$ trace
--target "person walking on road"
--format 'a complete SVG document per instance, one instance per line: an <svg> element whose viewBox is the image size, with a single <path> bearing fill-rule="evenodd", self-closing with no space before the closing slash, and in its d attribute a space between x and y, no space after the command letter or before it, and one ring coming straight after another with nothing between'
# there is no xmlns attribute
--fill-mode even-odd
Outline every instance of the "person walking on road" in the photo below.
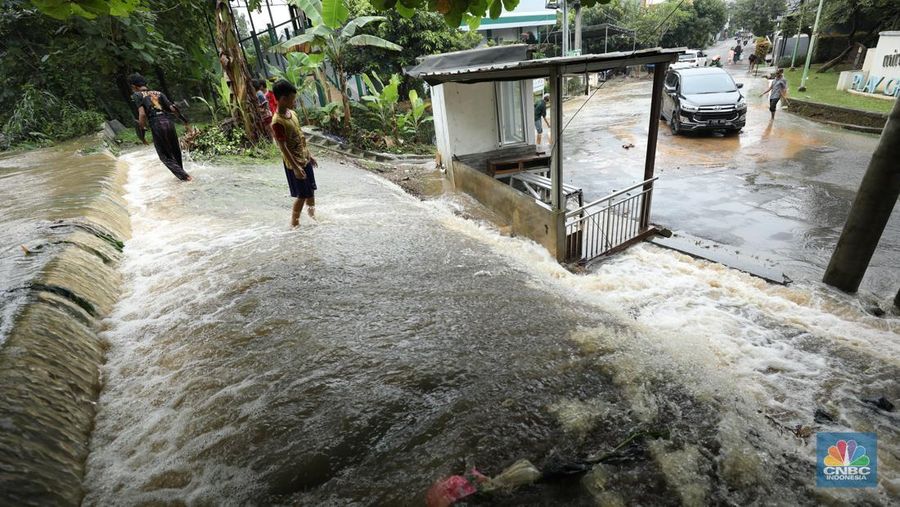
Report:
<svg viewBox="0 0 900 507"><path fill-rule="evenodd" d="M193 179L184 169L179 141L172 115L180 119L185 125L188 132L192 130L188 121L177 107L161 92L148 89L146 80L142 75L135 73L127 78L133 90L132 99L138 110L138 136L144 144L149 144L146 139L146 129L148 121L152 135L153 143L160 160L176 177L183 181L192 181Z"/></svg>
<svg viewBox="0 0 900 507"><path fill-rule="evenodd" d="M547 105L550 100L550 94L545 94L541 99L535 103L534 112L534 123L537 134L536 139L536 143L539 147L541 145L543 129L542 119L549 129L550 125L546 117L546 113Z"/></svg>
<svg viewBox="0 0 900 507"><path fill-rule="evenodd" d="M788 85L786 80L783 75L783 69L779 68L776 72L773 80L769 87L765 91L760 94L760 97L770 92L769 99L771 119L774 120L778 102L783 99L786 101L788 94Z"/></svg>

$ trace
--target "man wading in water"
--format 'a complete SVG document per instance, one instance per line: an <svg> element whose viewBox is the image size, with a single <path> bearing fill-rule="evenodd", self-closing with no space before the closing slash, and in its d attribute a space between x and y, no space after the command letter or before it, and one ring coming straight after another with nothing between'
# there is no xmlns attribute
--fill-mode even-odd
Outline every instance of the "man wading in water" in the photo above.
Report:
<svg viewBox="0 0 900 507"><path fill-rule="evenodd" d="M185 125L188 131L192 130L190 124L177 107L161 92L147 89L145 78L139 74L135 73L128 77L133 91L132 99L138 109L138 135L144 144L149 144L145 138L147 122L149 122L154 145L160 160L176 177L183 181L192 181L192 177L184 171L181 151L177 134L171 114L177 116Z"/></svg>
<svg viewBox="0 0 900 507"><path fill-rule="evenodd" d="M308 207L308 213L311 218L315 217L315 198L314 193L317 188L314 172L317 163L310 153L296 112L291 109L294 105L297 93L296 88L286 80L280 80L273 85L273 92L277 101L277 109L272 119L272 127L275 141L282 153L285 172L291 196L295 198L291 218L291 227L298 227L300 217L304 204Z"/></svg>
<svg viewBox="0 0 900 507"><path fill-rule="evenodd" d="M773 80L770 86L759 96L762 96L770 92L769 100L770 106L771 120L774 120L778 102L781 100L787 101L788 91L788 87L787 82L783 75L783 69L778 68L776 72Z"/></svg>

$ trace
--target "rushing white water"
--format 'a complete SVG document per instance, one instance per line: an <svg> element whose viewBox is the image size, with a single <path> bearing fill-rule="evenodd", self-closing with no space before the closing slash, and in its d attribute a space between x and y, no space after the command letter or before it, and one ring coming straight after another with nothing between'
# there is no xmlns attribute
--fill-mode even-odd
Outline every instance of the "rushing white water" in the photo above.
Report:
<svg viewBox="0 0 900 507"><path fill-rule="evenodd" d="M655 504L871 502L887 504L898 493L897 417L864 404L862 398L900 399L897 383L900 320L867 316L852 299L815 286L776 287L742 273L650 246L639 246L580 275L567 272L534 243L498 234L491 226L457 217L454 209L472 204L459 196L421 203L372 175L325 160L319 170L318 223L305 217L300 231L287 230L289 200L279 166L192 167L197 183L177 183L146 151L127 157L131 167L128 191L134 233L125 250L126 294L108 321L109 358L86 480L86 505L175 501L226 504L417 503L433 479L459 470L462 458L492 473L522 456L540 464L611 449L636 427L666 428L670 435L650 441L630 459L596 467L577 484L537 486L501 501L524 504L614 502ZM874 491L815 490L815 442L790 433L796 424L826 431L873 431L878 434L880 487ZM832 415L834 422L813 422L817 407Z"/></svg>

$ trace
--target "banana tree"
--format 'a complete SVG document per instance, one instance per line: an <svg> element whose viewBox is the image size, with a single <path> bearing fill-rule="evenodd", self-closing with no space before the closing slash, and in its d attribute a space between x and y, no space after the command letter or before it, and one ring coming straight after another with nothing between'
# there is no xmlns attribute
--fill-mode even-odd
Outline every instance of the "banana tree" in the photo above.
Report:
<svg viewBox="0 0 900 507"><path fill-rule="evenodd" d="M303 98L309 94L315 94L315 87L320 86L326 89L321 83L323 79L320 68L324 55L310 55L302 53L291 53L286 55L287 63L284 70L270 65L269 69L271 73L280 79L284 79L294 85L298 92L298 102L304 117L304 122L308 124L310 119ZM308 79L311 74L313 79Z"/></svg>
<svg viewBox="0 0 900 507"><path fill-rule="evenodd" d="M254 143L268 136L258 105L256 94L251 85L251 79L249 70L241 52L229 2L225 0L217 0L215 4L216 42L219 53L219 59L224 72L231 84L230 92L233 94L237 112L249 140Z"/></svg>
<svg viewBox="0 0 900 507"><path fill-rule="evenodd" d="M402 50L401 46L373 35L363 34L356 34L357 30L367 24L384 20L384 16L365 16L349 19L349 10L343 0L291 0L291 3L302 10L314 26L304 33L275 46L273 50L284 53L292 52L296 47L309 46L311 51L322 54L331 64L338 78L344 113L343 122L344 129L349 131L351 116L350 100L347 90L347 77L345 73L345 57L350 48L365 46L397 51Z"/></svg>

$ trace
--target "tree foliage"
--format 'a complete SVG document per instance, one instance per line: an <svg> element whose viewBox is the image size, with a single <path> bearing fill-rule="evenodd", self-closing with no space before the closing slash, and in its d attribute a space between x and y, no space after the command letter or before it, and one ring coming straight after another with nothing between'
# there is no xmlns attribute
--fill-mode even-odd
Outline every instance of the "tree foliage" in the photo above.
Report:
<svg viewBox="0 0 900 507"><path fill-rule="evenodd" d="M0 121L14 112L21 91L27 84L83 109L99 111L106 117L128 121L132 115L126 76L132 72L141 72L176 100L198 94L213 77L215 57L206 27L202 4L172 0L156 0L150 8L131 2L120 2L136 7L125 15L113 8L107 13L98 7L95 11L86 10L91 4L104 3L112 6L118 2L83 2L82 7L94 17L87 16L73 7L66 11L60 7L46 8L51 2L33 2L25 0L4 0L0 5L0 61ZM64 11L73 13L63 20L57 19Z"/></svg>
<svg viewBox="0 0 900 507"><path fill-rule="evenodd" d="M356 33L367 25L385 20L383 16L361 16L352 18L344 0L291 0L301 9L314 26L303 33L273 48L281 52L289 52L299 49L324 54L338 78L343 107L344 130L349 130L351 119L350 99L347 90L347 80L346 65L348 55L359 48L372 47L392 51L400 51L402 47L392 42L371 34Z"/></svg>
<svg viewBox="0 0 900 507"><path fill-rule="evenodd" d="M30 3L46 15L59 20L65 20L73 16L77 16L86 19L94 19L100 16L125 16L137 9L140 4L140 0L31 0Z"/></svg>
<svg viewBox="0 0 900 507"><path fill-rule="evenodd" d="M863 36L866 43L873 44L877 41L878 33L882 31L900 29L900 3L896 0L828 0L823 7L821 26L837 27L849 35L848 44L855 42L857 33ZM808 10L813 13L808 17L813 18L815 11L812 7Z"/></svg>
<svg viewBox="0 0 900 507"><path fill-rule="evenodd" d="M615 0L605 5L597 5L584 10L582 24L586 27L603 23L608 23L636 31L636 47L641 48L658 46L704 48L712 42L714 35L723 28L726 20L726 8L723 0L695 0L691 2L682 2L671 0L662 3L645 6L626 0ZM611 51L631 49L633 41L631 35L611 34L607 49ZM602 38L597 41L585 42L585 49L589 52L602 52L603 42Z"/></svg>
<svg viewBox="0 0 900 507"><path fill-rule="evenodd" d="M732 14L732 26L739 29L741 28L749 30L756 35L765 35L774 33L777 24L776 19L785 13L786 9L785 0L736 0L733 5Z"/></svg>
<svg viewBox="0 0 900 507"><path fill-rule="evenodd" d="M398 51L392 51L371 47L361 47L347 55L345 70L350 74L375 73L382 75L401 73L403 68L415 64L417 57L474 48L481 40L481 36L476 32L469 31L463 32L454 27L448 27L439 14L417 10L410 18L405 18L396 11L387 11L383 22L376 25L371 25L361 28L360 33L372 34L400 45L402 49ZM352 16L367 16L377 13L368 0L357 0L348 3ZM405 95L412 82L406 79L401 87L401 94Z"/></svg>

